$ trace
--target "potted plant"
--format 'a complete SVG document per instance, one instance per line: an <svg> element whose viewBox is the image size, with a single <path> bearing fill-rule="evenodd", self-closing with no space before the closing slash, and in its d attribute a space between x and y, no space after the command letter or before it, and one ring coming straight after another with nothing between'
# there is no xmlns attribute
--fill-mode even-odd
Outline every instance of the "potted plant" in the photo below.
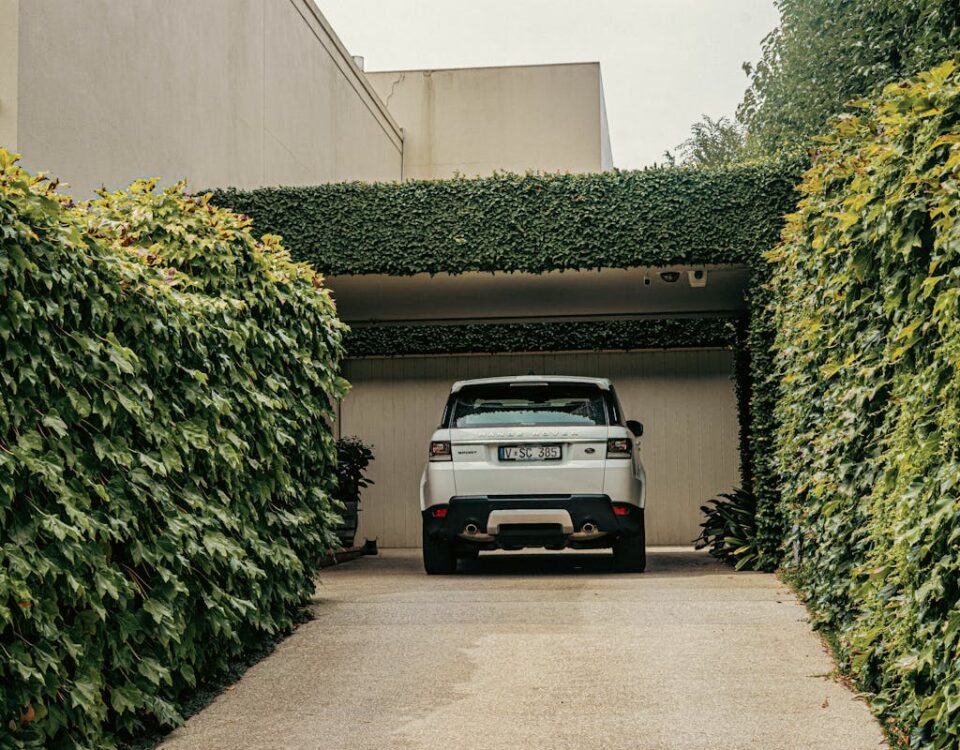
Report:
<svg viewBox="0 0 960 750"><path fill-rule="evenodd" d="M375 483L365 475L365 470L374 458L372 447L365 444L358 437L347 437L337 440L337 500L341 506L340 512L343 522L337 529L337 534L343 547L348 548L353 547L357 529L360 497L363 488Z"/></svg>

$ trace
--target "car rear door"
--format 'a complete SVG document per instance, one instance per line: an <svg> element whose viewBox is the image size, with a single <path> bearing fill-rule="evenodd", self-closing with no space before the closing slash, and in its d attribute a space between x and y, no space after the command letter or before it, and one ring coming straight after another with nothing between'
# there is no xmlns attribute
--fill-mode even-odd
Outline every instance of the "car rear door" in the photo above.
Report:
<svg viewBox="0 0 960 750"><path fill-rule="evenodd" d="M451 429L451 445L457 495L601 494L603 490L606 444L608 427L604 425L576 427L520 427L507 429L471 428ZM559 458L538 459L541 449L559 447ZM533 460L511 458L518 454L532 456Z"/></svg>

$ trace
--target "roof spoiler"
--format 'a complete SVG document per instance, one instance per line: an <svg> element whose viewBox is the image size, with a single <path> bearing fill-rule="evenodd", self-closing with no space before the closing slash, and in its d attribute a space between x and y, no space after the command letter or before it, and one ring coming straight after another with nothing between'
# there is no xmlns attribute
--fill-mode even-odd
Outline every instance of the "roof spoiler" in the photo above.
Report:
<svg viewBox="0 0 960 750"><path fill-rule="evenodd" d="M594 385L603 391L609 391L611 386L609 380L603 379L586 378L575 376L566 377L562 376L534 376L527 375L523 376L457 381L452 386L451 393L457 393L465 386L469 385L498 384L555 384Z"/></svg>

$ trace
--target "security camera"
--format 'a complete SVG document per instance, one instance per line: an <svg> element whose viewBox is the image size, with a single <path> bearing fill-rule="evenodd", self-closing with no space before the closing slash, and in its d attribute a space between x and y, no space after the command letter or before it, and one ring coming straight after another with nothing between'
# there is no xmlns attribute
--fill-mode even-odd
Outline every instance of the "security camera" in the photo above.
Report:
<svg viewBox="0 0 960 750"><path fill-rule="evenodd" d="M701 288L707 286L707 271L703 269L695 269L687 272L689 285L694 288Z"/></svg>
<svg viewBox="0 0 960 750"><path fill-rule="evenodd" d="M669 283L674 283L678 281L680 277L680 272L676 271L666 271L660 273L660 277L664 282Z"/></svg>

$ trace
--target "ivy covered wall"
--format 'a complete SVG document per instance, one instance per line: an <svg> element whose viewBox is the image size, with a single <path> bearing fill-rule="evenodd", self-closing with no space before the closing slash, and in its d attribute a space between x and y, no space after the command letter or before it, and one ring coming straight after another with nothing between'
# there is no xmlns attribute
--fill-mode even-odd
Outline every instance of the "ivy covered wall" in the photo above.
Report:
<svg viewBox="0 0 960 750"><path fill-rule="evenodd" d="M369 184L354 183L313 186L214 191L212 202L250 216L258 233L281 234L294 257L327 274L372 274L461 273L469 271L514 271L539 272L562 269L620 268L685 264L748 264L777 243L785 216L795 205L794 187L799 178L799 166L770 164L719 170L677 168L579 175L502 175L485 178Z"/></svg>
<svg viewBox="0 0 960 750"><path fill-rule="evenodd" d="M775 442L761 451L783 492L790 572L808 597L818 625L837 632L841 655L860 688L871 693L874 707L906 730L911 748L956 748L960 738L960 414L960 71L953 60L912 80L888 86L876 100L858 103L858 114L837 119L802 184L803 199L785 231L785 243L769 255L773 277L767 291L773 316L775 368L762 386L776 406Z"/></svg>
<svg viewBox="0 0 960 750"><path fill-rule="evenodd" d="M736 324L734 319L718 318L692 318L688 319L645 319L609 321L435 325L370 325L354 327L344 340L347 352L350 357L478 353L584 351L731 346L735 342Z"/></svg>
<svg viewBox="0 0 960 750"><path fill-rule="evenodd" d="M0 147L0 535L0 747L100 750L180 722L180 706L198 685L225 673L232 660L292 627L300 607L308 602L321 553L335 544L333 400L346 394L346 383L338 377L343 329L329 293L312 268L291 262L277 238L253 239L247 221L182 192L182 184L157 193L152 182L135 183L129 192L105 194L89 205L70 202L46 180L28 174Z"/></svg>

